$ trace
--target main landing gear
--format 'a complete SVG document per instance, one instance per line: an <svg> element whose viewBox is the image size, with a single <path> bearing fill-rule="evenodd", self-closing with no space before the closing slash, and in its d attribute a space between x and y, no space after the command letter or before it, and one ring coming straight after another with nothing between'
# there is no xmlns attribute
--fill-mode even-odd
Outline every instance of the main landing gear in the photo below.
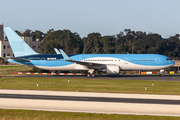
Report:
<svg viewBox="0 0 180 120"><path fill-rule="evenodd" d="M95 75L96 74L91 74L89 73L88 72L87 77L94 77Z"/></svg>
<svg viewBox="0 0 180 120"><path fill-rule="evenodd" d="M87 72L87 77L94 77L95 75L94 73L94 69L89 69L88 74Z"/></svg>

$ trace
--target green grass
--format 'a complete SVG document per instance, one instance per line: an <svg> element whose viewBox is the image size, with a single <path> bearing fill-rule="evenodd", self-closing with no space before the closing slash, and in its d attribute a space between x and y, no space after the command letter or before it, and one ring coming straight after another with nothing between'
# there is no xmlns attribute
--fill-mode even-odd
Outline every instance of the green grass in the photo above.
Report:
<svg viewBox="0 0 180 120"><path fill-rule="evenodd" d="M1 78L0 81L0 89L12 89L33 90L42 90L63 91L69 91L90 92L96 92L117 93L131 93L150 94L163 94L176 95L180 95L180 82L178 81L155 81L135 80L109 80L89 79L69 79L70 82L68 84L68 78L16 78L11 77L7 78ZM145 92L145 86L147 86L147 90ZM39 87L36 86L38 81ZM152 81L154 84L154 86L152 86Z"/></svg>
<svg viewBox="0 0 180 120"><path fill-rule="evenodd" d="M131 115L124 115L106 114L101 114L83 113L76 113L60 112L56 112L40 111L22 110L14 110L0 109L0 119L3 120L38 120L106 120L104 119L111 120L146 120L157 120L161 119L166 120L179 120L179 117L175 117L157 116L149 116Z"/></svg>
<svg viewBox="0 0 180 120"><path fill-rule="evenodd" d="M17 71L23 72L27 72L32 70L32 68L31 67L27 67L22 65L17 65L9 66L5 65L7 66L0 66L0 75L12 75L14 71L15 72L19 72Z"/></svg>

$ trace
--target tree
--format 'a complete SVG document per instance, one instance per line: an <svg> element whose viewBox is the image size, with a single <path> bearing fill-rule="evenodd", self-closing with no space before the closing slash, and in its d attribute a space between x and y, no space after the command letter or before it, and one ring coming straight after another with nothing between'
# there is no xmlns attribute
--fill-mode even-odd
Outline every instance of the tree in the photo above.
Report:
<svg viewBox="0 0 180 120"><path fill-rule="evenodd" d="M83 53L95 53L93 54L97 53L101 53L101 43L100 42L101 38L102 38L100 33L92 33L88 34L88 36L83 38L84 48L83 49Z"/></svg>
<svg viewBox="0 0 180 120"><path fill-rule="evenodd" d="M17 30L14 31L20 36L22 36L22 33Z"/></svg>
<svg viewBox="0 0 180 120"><path fill-rule="evenodd" d="M115 48L115 53L117 54L120 53L118 54L122 53L120 54L125 53L127 53L127 48L126 37L123 32L120 32L120 33L116 35L116 40L117 38Z"/></svg>
<svg viewBox="0 0 180 120"><path fill-rule="evenodd" d="M53 27L51 30L50 28L47 32L47 34L49 34L54 31Z"/></svg>
<svg viewBox="0 0 180 120"><path fill-rule="evenodd" d="M22 36L31 37L31 30L30 29L26 29L23 33Z"/></svg>
<svg viewBox="0 0 180 120"><path fill-rule="evenodd" d="M147 54L145 53L154 54L162 54L172 58L173 57L179 57L180 55L180 35L178 34L177 34L166 39L163 39L160 35L156 33L152 33L146 34L146 32L138 31L133 31L130 29L126 29L115 36L111 35L112 36L103 36L102 37L100 33L89 33L86 38L85 36L82 40L78 34L79 33L73 33L69 30L60 30L54 31L54 29L49 29L45 35L43 32L37 30L33 32L32 30L26 29L22 34L18 31L15 32L19 35L33 37L33 40L39 39L42 40L43 38L43 42L40 47L43 52L44 50L44 53L55 53L54 48L62 49L67 53L95 53L93 54L102 53L106 54L109 53L124 53ZM7 38L4 39L7 40Z"/></svg>
<svg viewBox="0 0 180 120"><path fill-rule="evenodd" d="M30 37L31 36L34 42L35 41L38 39L38 40L42 40L44 36L44 33L38 30L34 31L36 32L31 32L31 33Z"/></svg>
<svg viewBox="0 0 180 120"><path fill-rule="evenodd" d="M41 50L45 53L55 53L54 48L61 49L62 49L67 53L80 53L82 52L83 44L81 39L77 33L72 33L71 31L67 30L59 30L57 31L51 32L47 35L44 37L43 41L40 46Z"/></svg>
<svg viewBox="0 0 180 120"><path fill-rule="evenodd" d="M168 52L167 50L168 53L167 53L169 57L179 57L180 55L180 38L179 40L180 36L179 34L174 35L176 36L169 36L171 37L167 39L167 48Z"/></svg>
<svg viewBox="0 0 180 120"><path fill-rule="evenodd" d="M113 36L105 36L104 37L103 36L101 40L102 48L101 52L102 51L101 53L108 54L113 53L114 55L115 51L116 40L118 40Z"/></svg>

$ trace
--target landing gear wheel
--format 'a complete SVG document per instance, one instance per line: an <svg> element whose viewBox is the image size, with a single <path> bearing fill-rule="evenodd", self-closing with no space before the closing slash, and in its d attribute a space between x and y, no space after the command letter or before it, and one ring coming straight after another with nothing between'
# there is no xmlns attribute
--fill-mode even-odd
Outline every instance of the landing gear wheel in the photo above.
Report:
<svg viewBox="0 0 180 120"><path fill-rule="evenodd" d="M92 74L91 76L94 77L96 75Z"/></svg>
<svg viewBox="0 0 180 120"><path fill-rule="evenodd" d="M87 76L88 77L92 76L88 73Z"/></svg>
<svg viewBox="0 0 180 120"><path fill-rule="evenodd" d="M95 77L95 74L92 74L88 73L86 74L88 78L91 77Z"/></svg>

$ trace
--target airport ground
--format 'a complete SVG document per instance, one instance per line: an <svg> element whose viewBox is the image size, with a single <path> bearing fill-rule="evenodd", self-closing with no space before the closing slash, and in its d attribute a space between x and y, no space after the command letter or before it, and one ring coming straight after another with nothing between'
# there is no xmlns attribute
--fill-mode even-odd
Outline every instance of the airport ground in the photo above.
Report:
<svg viewBox="0 0 180 120"><path fill-rule="evenodd" d="M3 115L2 112L7 113L17 114L24 112L29 113L33 113L37 115L34 111L14 110L5 110L8 109L16 109L52 111L59 111L57 112L47 112L54 114L62 113L64 115L76 116L75 119L83 119L85 115L87 119L93 119L97 117L97 119L105 119L103 118L112 119L177 119L180 117L161 117L164 116L179 116L180 111L180 96L179 98L180 90L180 75L165 75L164 77L160 77L157 75L132 75L110 76L105 77L103 76L98 76L94 78L88 78L84 76L67 76L39 75L17 76L10 74L4 74L0 79L1 107L0 114ZM64 113L64 111L69 112L90 112L88 113ZM46 112L37 111L37 113L42 114L42 113L46 114ZM43 94L39 94L36 96L39 91L42 92L46 92ZM3 93L4 90L11 91L8 93ZM152 116L142 116L145 115L157 115L156 117ZM115 114L129 114L127 115L113 115ZM94 113L102 113L100 114L92 114ZM17 91L22 89L24 91ZM64 92L66 91L73 91L71 92ZM55 109L51 107L54 105ZM38 81L38 87L36 86ZM34 91L35 89L35 93L31 93ZM63 95L61 91L64 91ZM36 108L30 108L34 106ZM7 116L4 116L4 120ZM64 117L60 116L57 118Z"/></svg>
<svg viewBox="0 0 180 120"><path fill-rule="evenodd" d="M160 116L156 116L138 115L129 115L111 114L100 114L88 113L64 112L47 111L23 110L18 110L4 109L0 109L0 119L3 120L39 120L179 120L179 117Z"/></svg>
<svg viewBox="0 0 180 120"><path fill-rule="evenodd" d="M94 77L92 77L88 78L88 77L84 75L80 76L76 75L8 75L8 76L6 75L2 75L2 77L13 77L30 78L56 78L73 79L88 79L97 80L95 79L102 80L100 79L105 80L105 79L108 80L149 80L166 81L180 81L179 76L180 78L180 74L175 74L171 75L169 74L165 74L164 77L160 77L159 75L111 75L113 76L107 75L97 75Z"/></svg>

